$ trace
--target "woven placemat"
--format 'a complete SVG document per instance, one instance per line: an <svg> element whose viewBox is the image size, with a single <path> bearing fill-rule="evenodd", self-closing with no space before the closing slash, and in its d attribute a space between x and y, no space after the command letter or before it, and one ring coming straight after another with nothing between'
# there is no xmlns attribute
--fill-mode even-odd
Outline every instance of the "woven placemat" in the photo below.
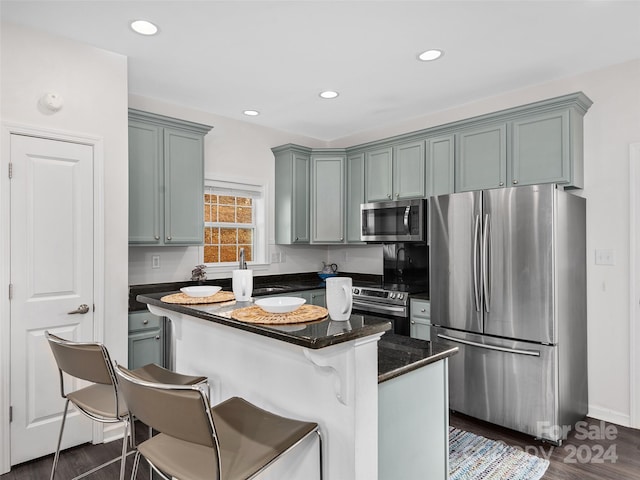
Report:
<svg viewBox="0 0 640 480"><path fill-rule="evenodd" d="M250 306L231 311L231 318L244 322L251 323L277 325L293 324L316 321L324 318L328 316L328 310L320 306L312 305L304 305L291 312L279 314L271 313L265 311L258 306Z"/></svg>
<svg viewBox="0 0 640 480"><path fill-rule="evenodd" d="M225 291L220 291L213 295L205 297L191 297L183 293L177 293L163 296L160 300L166 303L179 304L203 304L218 303L233 300L235 299L233 292Z"/></svg>

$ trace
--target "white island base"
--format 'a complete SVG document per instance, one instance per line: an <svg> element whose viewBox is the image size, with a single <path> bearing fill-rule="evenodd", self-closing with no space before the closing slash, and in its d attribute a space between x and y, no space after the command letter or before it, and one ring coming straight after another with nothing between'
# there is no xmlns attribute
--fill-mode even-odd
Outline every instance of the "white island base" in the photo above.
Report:
<svg viewBox="0 0 640 480"><path fill-rule="evenodd" d="M208 376L211 387L212 404L234 396L240 396L260 407L283 416L317 422L321 430L323 445L323 468L325 480L370 480L378 478L378 381L377 344L382 332L318 349L304 347L149 304L148 309L156 315L169 317L173 325L173 354L175 370L182 373ZM307 480L319 478L317 438L310 438L277 462L257 478L279 480Z"/></svg>

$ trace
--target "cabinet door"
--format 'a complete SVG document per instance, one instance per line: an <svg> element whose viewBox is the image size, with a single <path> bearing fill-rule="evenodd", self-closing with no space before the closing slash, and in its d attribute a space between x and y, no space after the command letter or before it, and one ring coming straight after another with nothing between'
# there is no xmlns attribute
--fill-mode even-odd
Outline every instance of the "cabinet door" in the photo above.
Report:
<svg viewBox="0 0 640 480"><path fill-rule="evenodd" d="M164 184L165 202L165 234L164 243L173 245L186 245L203 244L204 221L203 212L204 166L203 139L201 135L169 128L165 128L164 133L165 167L165 180Z"/></svg>
<svg viewBox="0 0 640 480"><path fill-rule="evenodd" d="M130 120L128 129L129 141L129 244L147 244L152 245L161 243L162 228L161 183L163 174L162 165L162 128L160 127Z"/></svg>
<svg viewBox="0 0 640 480"><path fill-rule="evenodd" d="M446 136L433 138L428 140L427 171L427 196L433 196L454 193L454 135L448 135Z"/></svg>
<svg viewBox="0 0 640 480"><path fill-rule="evenodd" d="M461 132L457 138L458 142L456 150L455 179L455 188L456 192L477 190L504 186L507 178L506 165L506 124L499 124Z"/></svg>
<svg viewBox="0 0 640 480"><path fill-rule="evenodd" d="M143 330L129 335L128 346L128 363L129 369L134 369L151 363L155 363L159 365L163 364L164 345L161 329L157 329Z"/></svg>
<svg viewBox="0 0 640 480"><path fill-rule="evenodd" d="M396 200L425 197L425 156L424 141L419 141L395 146L393 152L393 198Z"/></svg>
<svg viewBox="0 0 640 480"><path fill-rule="evenodd" d="M293 227L292 231L293 235L292 239L292 243L309 243L310 237L310 219L309 221L310 209L309 201L310 193L310 160L308 156L294 153L293 162L293 216L292 223Z"/></svg>
<svg viewBox="0 0 640 480"><path fill-rule="evenodd" d="M326 308L326 289L316 289L308 292L309 296L309 304L314 305L321 306Z"/></svg>
<svg viewBox="0 0 640 480"><path fill-rule="evenodd" d="M326 157L322 156L313 156L312 161L313 170L312 207L311 213L312 229L312 243L344 243L345 211L345 156Z"/></svg>
<svg viewBox="0 0 640 480"><path fill-rule="evenodd" d="M392 161L393 155L391 147L368 152L367 151L365 159L365 189L367 202L382 201L387 201L392 199L392 193L393 189L392 180Z"/></svg>
<svg viewBox="0 0 640 480"><path fill-rule="evenodd" d="M569 112L567 110L513 121L513 147L511 163L512 170L510 175L512 184L566 183L571 181L571 167L569 147Z"/></svg>
<svg viewBox="0 0 640 480"><path fill-rule="evenodd" d="M364 181L365 177L364 168L364 153L358 153L349 156L347 160L347 188L346 192L347 198L347 211L346 238L348 243L362 243L361 238L361 218L360 205L365 202L365 186Z"/></svg>

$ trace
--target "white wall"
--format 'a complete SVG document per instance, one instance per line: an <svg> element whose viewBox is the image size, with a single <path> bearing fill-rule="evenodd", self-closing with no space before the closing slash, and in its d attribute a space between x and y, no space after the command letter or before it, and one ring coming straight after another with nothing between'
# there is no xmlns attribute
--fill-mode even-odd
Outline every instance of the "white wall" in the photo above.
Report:
<svg viewBox="0 0 640 480"><path fill-rule="evenodd" d="M399 125L361 133L335 142L332 146L350 146L398 134L422 129L582 90L594 103L584 118L584 148L585 188L577 193L587 198L587 243L589 370L589 415L628 426L630 413L629 336L629 149L630 144L640 141L640 59L630 62L482 100L436 114L409 120ZM612 249L615 253L615 266L594 265L595 249Z"/></svg>
<svg viewBox="0 0 640 480"><path fill-rule="evenodd" d="M26 126L73 135L102 137L104 149L104 251L105 255L104 276L104 313L105 325L104 340L114 358L127 358L127 332L128 286L127 282L128 210L127 83L127 62L126 57L39 32L8 24L2 24L1 117L3 122L19 123ZM44 114L36 107L41 94L52 91L60 94L64 100L64 107L57 114Z"/></svg>
<svg viewBox="0 0 640 480"><path fill-rule="evenodd" d="M226 178L253 179L266 182L268 192L273 192L274 176L274 158L270 148L284 144L295 143L311 147L325 147L324 143L318 140L275 130L261 126L258 119L252 123L239 121L171 104L154 99L131 95L129 99L129 107L137 109L214 126L205 138L205 175L210 176L222 175ZM382 274L382 258L377 247L359 247L360 254L345 259L344 255L337 256L343 261L337 261L331 251L333 247L297 245L293 246L274 245L273 194L268 196L269 257L271 252L280 252L283 262L269 265L254 271L254 275L266 275L320 271L323 260L338 263L342 271L353 271L378 274ZM133 285L140 284L189 280L194 266L201 262L199 247L129 247L129 283ZM161 256L160 268L151 269L151 255ZM230 271L217 274L209 274L208 278L230 278Z"/></svg>

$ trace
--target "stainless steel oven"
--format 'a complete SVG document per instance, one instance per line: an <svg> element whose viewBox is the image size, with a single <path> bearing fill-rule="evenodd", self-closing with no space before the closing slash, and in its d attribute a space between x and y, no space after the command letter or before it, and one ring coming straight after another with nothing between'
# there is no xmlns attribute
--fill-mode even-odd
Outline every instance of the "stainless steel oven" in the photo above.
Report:
<svg viewBox="0 0 640 480"><path fill-rule="evenodd" d="M375 315L387 318L390 320L393 326L393 332L402 335L409 335L409 293L395 289L391 289L367 286L360 286L356 285L352 287L353 297L353 310L357 312Z"/></svg>

